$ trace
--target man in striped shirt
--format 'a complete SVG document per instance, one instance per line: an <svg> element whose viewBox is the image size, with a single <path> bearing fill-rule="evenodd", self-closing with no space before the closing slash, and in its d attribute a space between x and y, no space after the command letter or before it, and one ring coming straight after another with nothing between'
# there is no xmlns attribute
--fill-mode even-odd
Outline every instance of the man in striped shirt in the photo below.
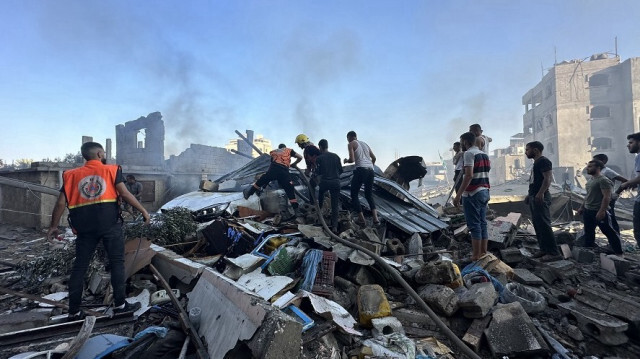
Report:
<svg viewBox="0 0 640 359"><path fill-rule="evenodd" d="M490 162L488 156L475 145L476 141L476 136L470 132L460 135L460 141L462 148L465 152L463 156L463 177L460 189L456 194L454 201L454 205L458 206L462 200L465 219L469 230L471 234L473 251L471 259L475 261L487 253L488 241L488 236L486 216L487 206L490 196L489 191L490 185L489 180Z"/></svg>

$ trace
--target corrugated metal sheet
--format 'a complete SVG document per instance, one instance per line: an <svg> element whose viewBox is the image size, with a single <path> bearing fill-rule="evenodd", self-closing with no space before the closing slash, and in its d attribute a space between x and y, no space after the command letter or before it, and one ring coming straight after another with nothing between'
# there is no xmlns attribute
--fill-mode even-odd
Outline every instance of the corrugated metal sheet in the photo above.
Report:
<svg viewBox="0 0 640 359"><path fill-rule="evenodd" d="M373 194L379 216L405 232L410 234L415 233L430 233L448 228L448 224L438 219L438 213L434 208L421 201L395 182L376 174L374 178ZM350 186L353 167L350 168L345 168L345 172L341 175L341 186L342 184L341 196L351 201ZM360 201L364 208L369 208L368 204L364 196L364 191L362 188L359 193Z"/></svg>

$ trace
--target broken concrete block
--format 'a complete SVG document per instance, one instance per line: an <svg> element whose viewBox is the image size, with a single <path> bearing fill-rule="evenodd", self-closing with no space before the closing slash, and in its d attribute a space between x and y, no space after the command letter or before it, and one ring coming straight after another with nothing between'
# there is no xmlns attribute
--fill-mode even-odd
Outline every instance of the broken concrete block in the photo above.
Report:
<svg viewBox="0 0 640 359"><path fill-rule="evenodd" d="M489 283L480 283L472 285L459 299L458 304L463 311L463 315L468 318L482 318L489 312L496 302L498 295L492 283L488 282Z"/></svg>
<svg viewBox="0 0 640 359"><path fill-rule="evenodd" d="M560 246L560 250L562 255L564 259L568 259L572 257L572 253L571 249L568 244L561 244Z"/></svg>
<svg viewBox="0 0 640 359"><path fill-rule="evenodd" d="M564 279L574 277L577 275L577 271L573 262L566 260L561 260L557 261L546 263L546 264L559 278Z"/></svg>
<svg viewBox="0 0 640 359"><path fill-rule="evenodd" d="M630 268L632 264L631 262L621 257L614 255L608 255L607 257L614 262L615 272L616 270L616 275L621 276L625 275L625 274Z"/></svg>
<svg viewBox="0 0 640 359"><path fill-rule="evenodd" d="M470 347L473 351L477 353L479 349L484 331L492 318L491 316L486 316L483 318L474 320L462 339L462 341Z"/></svg>
<svg viewBox="0 0 640 359"><path fill-rule="evenodd" d="M578 341L582 341L584 340L584 336L578 327L573 325L569 325L567 328L567 335L571 338Z"/></svg>
<svg viewBox="0 0 640 359"><path fill-rule="evenodd" d="M406 278L413 281L416 274L420 269L425 264L424 261L417 259L409 259L403 263L403 266L401 272L401 273L405 279Z"/></svg>
<svg viewBox="0 0 640 359"><path fill-rule="evenodd" d="M500 250L500 256L502 261L510 265L519 263L523 261L524 257L522 253L519 248L506 248L508 249L504 249Z"/></svg>
<svg viewBox="0 0 640 359"><path fill-rule="evenodd" d="M368 241L353 239L349 240L355 244L359 245L373 252L378 255L380 255L381 251L382 245L381 243Z"/></svg>
<svg viewBox="0 0 640 359"><path fill-rule="evenodd" d="M453 262L444 260L442 261L424 263L416 273L414 279L418 284L448 284L458 280L458 274L455 269Z"/></svg>
<svg viewBox="0 0 640 359"><path fill-rule="evenodd" d="M513 279L517 282L522 284L534 286L539 286L544 284L543 280L532 273L528 270L523 268L514 268L514 277Z"/></svg>
<svg viewBox="0 0 640 359"><path fill-rule="evenodd" d="M393 315L402 323L406 330L407 327L416 327L423 328L427 330L438 330L438 327L432 318L426 313L418 310L407 308L402 308L393 310ZM448 323L447 318L439 318L447 324Z"/></svg>
<svg viewBox="0 0 640 359"><path fill-rule="evenodd" d="M371 320L373 327L372 331L375 336L382 335L386 335L394 333L405 335L405 331L404 330L401 322L396 318L392 316L388 316L390 317L376 318Z"/></svg>
<svg viewBox="0 0 640 359"><path fill-rule="evenodd" d="M601 252L600 256L600 260L601 268L610 273L614 275L618 275L617 274L615 263L609 256Z"/></svg>
<svg viewBox="0 0 640 359"><path fill-rule="evenodd" d="M418 292L419 296L433 309L438 312L447 316L453 315L458 309L458 296L451 288L441 285L432 284L422 287Z"/></svg>
<svg viewBox="0 0 640 359"><path fill-rule="evenodd" d="M593 337L605 345L620 345L626 343L628 339L624 332L629 328L628 324L612 316L589 307L578 302L572 301L573 302L562 303L558 304L558 308L565 314L575 318L581 331Z"/></svg>
<svg viewBox="0 0 640 359"><path fill-rule="evenodd" d="M632 298L619 295L613 292L587 286L582 286L574 298L582 303L586 304L603 312L612 315L629 323L629 329L626 334L636 340L640 340L640 304Z"/></svg>
<svg viewBox="0 0 640 359"><path fill-rule="evenodd" d="M518 301L510 304L499 305L494 311L492 315L492 320L485 333L491 351L494 357L504 357L502 356L515 357L530 356L538 354L546 354L549 349L544 339Z"/></svg>
<svg viewBox="0 0 640 359"><path fill-rule="evenodd" d="M422 238L419 233L414 233L411 237L407 242L406 248L408 254L416 255L423 254L423 245Z"/></svg>
<svg viewBox="0 0 640 359"><path fill-rule="evenodd" d="M593 262L595 258L595 254L591 251L585 248L583 248L575 246L572 250L572 255L573 259L577 261L579 263L583 263L588 264Z"/></svg>
<svg viewBox="0 0 640 359"><path fill-rule="evenodd" d="M493 248L506 248L510 246L517 231L517 228L514 224L507 220L501 220L497 218L487 223L489 246Z"/></svg>
<svg viewBox="0 0 640 359"><path fill-rule="evenodd" d="M536 267L534 270L535 275L542 279L545 283L549 284L553 284L556 281L561 279L562 278L558 276L555 271L548 267Z"/></svg>
<svg viewBox="0 0 640 359"><path fill-rule="evenodd" d="M358 265L350 265L345 275L346 279L347 279L354 283L361 286L364 285L375 284L376 280L372 274L367 268L366 266Z"/></svg>
<svg viewBox="0 0 640 359"><path fill-rule="evenodd" d="M368 327L372 326L371 320L374 318L386 317L391 315L391 308L383 289L381 286L375 284L371 285L364 285L359 288L357 299L359 317L359 321L361 325Z"/></svg>
<svg viewBox="0 0 640 359"><path fill-rule="evenodd" d="M265 308L267 311L267 315L252 338L246 343L255 358L275 359L286 358L297 358L301 356L301 342L302 324L297 321L292 317L278 310L272 310ZM260 306L265 306L265 303L261 303Z"/></svg>
<svg viewBox="0 0 640 359"><path fill-rule="evenodd" d="M101 271L93 272L89 282L88 288L92 294L97 295L102 294L110 283L110 273L105 272Z"/></svg>
<svg viewBox="0 0 640 359"><path fill-rule="evenodd" d="M393 238L387 242L387 249L395 254L399 255L403 255L407 253L404 246L402 242L397 238Z"/></svg>

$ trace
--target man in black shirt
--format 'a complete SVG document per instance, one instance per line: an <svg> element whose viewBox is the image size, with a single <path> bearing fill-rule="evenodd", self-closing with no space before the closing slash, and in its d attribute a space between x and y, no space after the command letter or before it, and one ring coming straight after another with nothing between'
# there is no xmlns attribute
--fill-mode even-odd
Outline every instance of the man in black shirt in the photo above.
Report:
<svg viewBox="0 0 640 359"><path fill-rule="evenodd" d="M551 161L542 155L544 145L538 141L534 141L526 144L525 151L527 158L534 160L532 171L529 181L529 190L525 202L530 207L533 225L535 230L540 250L534 254L534 258L539 258L544 261L552 261L560 258L556 242L551 225L550 212L551 196L548 190L550 186L552 178L552 165Z"/></svg>
<svg viewBox="0 0 640 359"><path fill-rule="evenodd" d="M325 192L329 191L331 198L331 226L333 233L337 232L339 196L340 190L340 175L343 171L339 156L328 151L328 143L326 139L322 139L319 143L319 148L321 153L316 160L316 177L319 184L319 206L322 208Z"/></svg>

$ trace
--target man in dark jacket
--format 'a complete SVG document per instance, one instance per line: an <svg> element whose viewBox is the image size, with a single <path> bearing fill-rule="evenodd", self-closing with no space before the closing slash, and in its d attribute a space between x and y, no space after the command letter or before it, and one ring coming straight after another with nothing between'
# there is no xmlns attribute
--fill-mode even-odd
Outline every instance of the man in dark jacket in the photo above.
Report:
<svg viewBox="0 0 640 359"><path fill-rule="evenodd" d="M326 139L319 140L319 148L321 153L316 160L316 168L317 182L319 182L319 206L323 207L324 195L328 190L331 198L331 229L336 234L338 227L338 214L340 187L340 176L343 171L340 158L334 153L328 152L328 143Z"/></svg>

